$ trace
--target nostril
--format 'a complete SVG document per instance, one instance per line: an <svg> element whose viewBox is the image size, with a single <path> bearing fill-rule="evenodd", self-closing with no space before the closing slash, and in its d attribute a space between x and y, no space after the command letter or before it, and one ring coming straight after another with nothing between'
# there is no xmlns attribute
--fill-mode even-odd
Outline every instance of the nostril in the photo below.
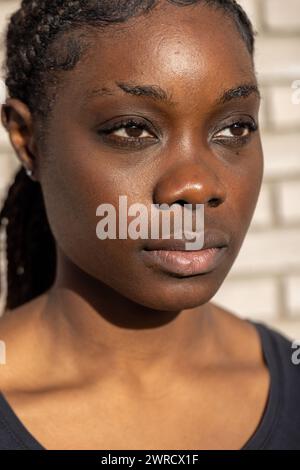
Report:
<svg viewBox="0 0 300 470"><path fill-rule="evenodd" d="M219 205L220 204L220 200L217 198L213 198L209 200L209 204L211 207L215 207Z"/></svg>
<svg viewBox="0 0 300 470"><path fill-rule="evenodd" d="M188 204L188 202L182 199L181 199L177 201L176 200L176 204L179 204L183 206L186 204Z"/></svg>

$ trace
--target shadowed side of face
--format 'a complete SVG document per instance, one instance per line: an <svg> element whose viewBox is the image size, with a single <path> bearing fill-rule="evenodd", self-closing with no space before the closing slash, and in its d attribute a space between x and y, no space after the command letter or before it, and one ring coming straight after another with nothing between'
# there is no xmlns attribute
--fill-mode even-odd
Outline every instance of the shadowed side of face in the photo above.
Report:
<svg viewBox="0 0 300 470"><path fill-rule="evenodd" d="M107 32L93 30L90 50L71 72L62 74L63 82L50 120L46 150L39 160L39 173L50 225L61 251L74 265L133 301L154 309L173 310L191 308L209 301L221 286L239 251L253 215L260 189L263 170L263 157L258 126L259 96L251 57L233 21L221 11L204 6L179 8L170 4L159 6L146 16L133 19L121 27L116 25ZM152 204L173 204L179 201L192 204L204 204L204 230L220 230L227 235L229 242L221 262L209 272L191 276L176 276L146 264L142 255L147 239L100 239L96 237L97 207L104 203L112 204L118 211L120 195L127 196L127 204L144 204L150 210ZM138 126L126 125L132 119Z"/></svg>

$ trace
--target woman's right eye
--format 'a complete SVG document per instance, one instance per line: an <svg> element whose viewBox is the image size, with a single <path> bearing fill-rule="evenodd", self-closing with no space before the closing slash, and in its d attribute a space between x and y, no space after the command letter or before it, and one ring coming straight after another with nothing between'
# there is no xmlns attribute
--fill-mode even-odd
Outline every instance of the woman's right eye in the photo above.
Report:
<svg viewBox="0 0 300 470"><path fill-rule="evenodd" d="M128 120L123 120L117 123L110 127L100 130L99 133L105 135L105 140L121 146L141 146L149 141L153 141L156 137L145 122L142 122L132 119Z"/></svg>
<svg viewBox="0 0 300 470"><path fill-rule="evenodd" d="M123 126L113 131L113 134L125 138L123 137L138 138L146 137L150 135L148 131L147 131L141 127L133 126L132 127L128 126Z"/></svg>

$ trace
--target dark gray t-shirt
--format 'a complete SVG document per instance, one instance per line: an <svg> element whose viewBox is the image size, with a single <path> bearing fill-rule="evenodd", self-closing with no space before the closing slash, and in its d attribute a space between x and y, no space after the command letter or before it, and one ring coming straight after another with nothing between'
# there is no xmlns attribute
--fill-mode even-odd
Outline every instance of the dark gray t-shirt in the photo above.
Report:
<svg viewBox="0 0 300 470"><path fill-rule="evenodd" d="M257 328L260 335L265 362L270 372L271 382L268 398L263 415L255 431L241 450L300 450L300 365L297 360L300 356L292 346L293 341L278 331L261 322L247 319ZM0 450L47 450L33 436L14 412L2 393L0 391ZM293 353L296 360L292 360Z"/></svg>

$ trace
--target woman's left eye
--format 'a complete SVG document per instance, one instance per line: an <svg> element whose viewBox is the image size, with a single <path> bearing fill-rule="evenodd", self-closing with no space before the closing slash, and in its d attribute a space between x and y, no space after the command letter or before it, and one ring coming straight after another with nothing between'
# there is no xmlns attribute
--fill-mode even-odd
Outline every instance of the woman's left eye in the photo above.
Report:
<svg viewBox="0 0 300 470"><path fill-rule="evenodd" d="M215 137L223 139L232 139L230 140L246 139L249 137L252 132L256 131L258 127L257 126L254 122L236 122L224 128L220 131L213 137Z"/></svg>

